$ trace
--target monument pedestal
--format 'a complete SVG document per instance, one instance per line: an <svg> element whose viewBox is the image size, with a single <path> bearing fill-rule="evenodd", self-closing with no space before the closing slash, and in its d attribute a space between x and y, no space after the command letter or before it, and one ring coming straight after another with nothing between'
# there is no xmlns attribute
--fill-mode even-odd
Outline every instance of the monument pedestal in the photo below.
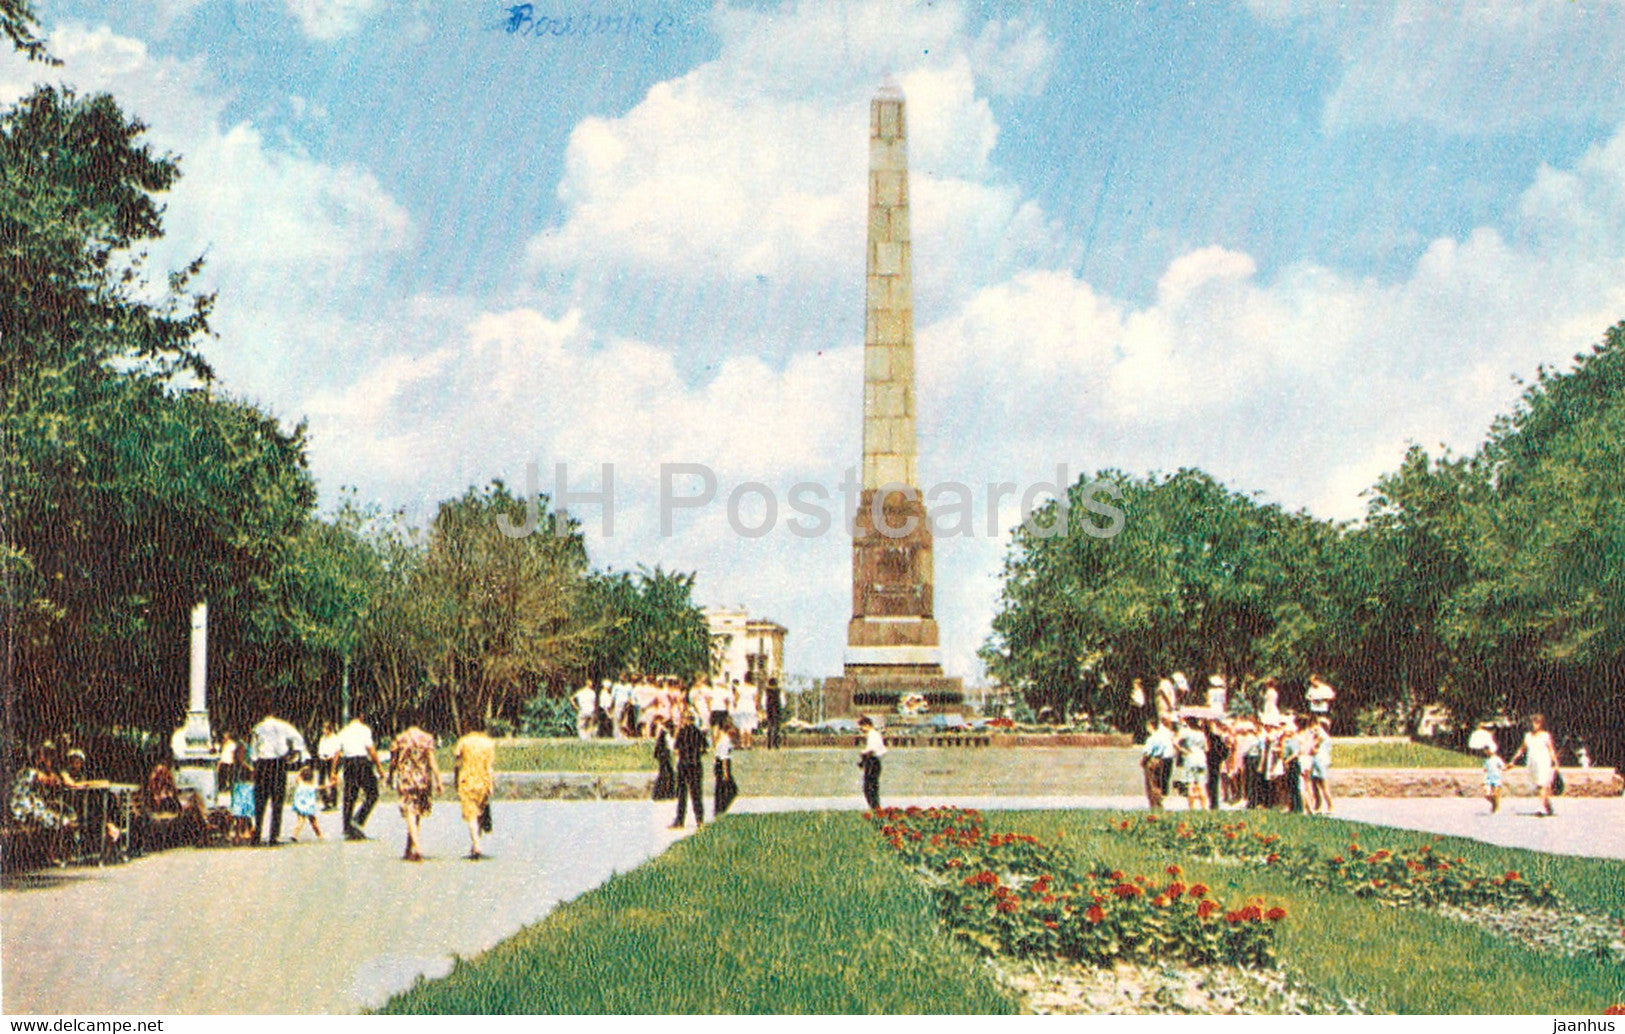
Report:
<svg viewBox="0 0 1625 1034"><path fill-rule="evenodd" d="M900 701L908 695L918 693L926 699L928 714L957 713L963 710L964 693L962 679L944 675L938 670L934 675L893 670L853 673L849 667L848 674L823 680L824 713L831 716L852 716L864 714L898 715Z"/></svg>

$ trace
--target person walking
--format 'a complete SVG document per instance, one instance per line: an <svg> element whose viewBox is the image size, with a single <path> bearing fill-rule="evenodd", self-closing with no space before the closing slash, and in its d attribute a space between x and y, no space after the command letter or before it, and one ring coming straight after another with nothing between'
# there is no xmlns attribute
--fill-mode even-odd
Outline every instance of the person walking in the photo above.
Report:
<svg viewBox="0 0 1625 1034"><path fill-rule="evenodd" d="M769 750L780 750L782 713L783 702L777 677L773 677L768 680L764 699L765 715L768 729L767 736L767 746Z"/></svg>
<svg viewBox="0 0 1625 1034"><path fill-rule="evenodd" d="M871 811L881 808L879 788L883 758L887 751L881 732L876 728L872 719L866 715L859 720L859 728L864 737L864 745L859 758L859 766L863 772L862 785L864 797Z"/></svg>
<svg viewBox="0 0 1625 1034"><path fill-rule="evenodd" d="M280 841L282 817L287 795L287 779L289 759L307 754L302 736L296 728L281 718L268 714L253 729L250 739L250 757L254 766L255 821L253 844L277 845ZM269 809L271 816L268 836L263 840L266 813Z"/></svg>
<svg viewBox="0 0 1625 1034"><path fill-rule="evenodd" d="M318 741L317 756L320 765L319 772L322 789L320 794L322 810L327 811L337 810L339 800L339 784L341 777L341 760L337 730L331 722L324 722Z"/></svg>
<svg viewBox="0 0 1625 1034"><path fill-rule="evenodd" d="M1543 714L1535 713L1530 716L1530 731L1524 736L1522 745L1510 760L1510 764L1516 765L1520 759L1526 759L1530 778L1540 797L1544 814L1549 816L1554 814L1551 798L1557 770L1557 749Z"/></svg>
<svg viewBox="0 0 1625 1034"><path fill-rule="evenodd" d="M1207 810L1209 803L1207 785L1208 773L1207 737L1200 727L1199 719L1187 718L1185 727L1181 732L1178 739L1180 765L1183 772L1188 811Z"/></svg>
<svg viewBox="0 0 1625 1034"><path fill-rule="evenodd" d="M1503 789L1505 762L1500 756L1495 742L1492 737L1483 749L1485 756L1484 766L1485 772L1485 799L1489 803L1491 814L1498 813Z"/></svg>
<svg viewBox="0 0 1625 1034"><path fill-rule="evenodd" d="M718 818L727 812L738 792L737 784L734 779L731 764L731 755L737 730L731 718L724 718L718 728L714 759L714 802L713 817Z"/></svg>
<svg viewBox="0 0 1625 1034"><path fill-rule="evenodd" d="M324 839L319 823L322 795L326 788L322 774L326 769L318 761L307 761L301 769L296 780L292 803L296 821L290 840L296 843L307 821L310 825L317 838Z"/></svg>
<svg viewBox="0 0 1625 1034"><path fill-rule="evenodd" d="M576 725L578 738L584 740L592 738L596 725L597 692L590 681L577 690L573 698L577 713Z"/></svg>
<svg viewBox="0 0 1625 1034"><path fill-rule="evenodd" d="M421 820L431 814L434 795L440 787L441 777L435 754L435 743L432 736L414 724L397 736L392 745L389 780L399 796L402 815L406 825L406 842L403 860L422 861L419 835Z"/></svg>
<svg viewBox="0 0 1625 1034"><path fill-rule="evenodd" d="M478 860L484 857L481 850L481 832L489 830L490 818L489 807L494 788L496 743L479 725L474 724L466 734L458 740L454 748L454 778L463 819L468 827L470 840L469 860Z"/></svg>
<svg viewBox="0 0 1625 1034"><path fill-rule="evenodd" d="M367 840L364 828L377 802L382 765L377 751L373 732L361 713L356 713L338 733L338 747L342 769L342 784L343 834L347 840Z"/></svg>
<svg viewBox="0 0 1625 1034"><path fill-rule="evenodd" d="M675 749L678 761L676 776L678 808L675 820L670 827L674 829L682 829L685 823L688 804L692 802L697 829L704 824L701 763L706 749L705 735L698 727L695 714L692 710L685 710L675 740Z"/></svg>
<svg viewBox="0 0 1625 1034"><path fill-rule="evenodd" d="M657 774L653 790L652 799L656 801L673 800L677 795L676 775L674 770L670 731L665 718L658 715L651 724L651 734L654 740L653 754L657 767Z"/></svg>
<svg viewBox="0 0 1625 1034"><path fill-rule="evenodd" d="M1166 771L1175 754L1175 745L1172 732L1173 718L1160 719L1142 747L1141 766L1143 770L1145 791L1149 808L1154 811L1163 811L1164 790Z"/></svg>
<svg viewBox="0 0 1625 1034"><path fill-rule="evenodd" d="M1317 719L1310 718L1308 754L1309 758L1308 777L1311 796L1310 805L1312 812L1318 813L1323 810L1329 815L1333 809L1332 797L1329 790L1329 774L1332 742L1329 717L1323 716Z"/></svg>

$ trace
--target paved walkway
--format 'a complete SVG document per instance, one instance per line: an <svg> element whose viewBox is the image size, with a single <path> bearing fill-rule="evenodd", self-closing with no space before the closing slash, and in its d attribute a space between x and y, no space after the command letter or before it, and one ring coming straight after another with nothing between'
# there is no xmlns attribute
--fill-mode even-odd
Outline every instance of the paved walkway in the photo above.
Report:
<svg viewBox="0 0 1625 1034"><path fill-rule="evenodd" d="M486 861L466 861L467 835L453 800L442 800L424 826L425 862L403 863L404 827L396 809L380 805L369 826L373 841L347 844L338 837L265 848L172 850L106 869L68 868L10 882L0 896L0 963L4 963L0 1005L6 1013L239 1014L344 1013L379 1004L422 974L443 975L455 954L467 957L489 948L568 900L659 853L682 834L666 830L670 807L643 802L497 802Z"/></svg>
<svg viewBox="0 0 1625 1034"><path fill-rule="evenodd" d="M6 1013L240 1014L345 1013L376 1005L420 976L443 974L455 955L471 956L501 941L569 899L659 853L682 835L666 829L672 805L643 802L498 802L490 860L464 861L467 840L453 801L442 801L425 827L426 862L401 863L402 825L394 809L379 808L369 843L308 842L269 849L176 850L105 869L73 869L14 879L0 895L0 963L4 963L0 1005ZM1350 800L1337 803L1337 817L1449 834L1556 853L1625 858L1625 798L1561 800L1556 818L1535 817L1533 800L1509 799L1495 817L1476 799ZM887 805L949 804L987 809L1142 808L1144 799L1124 797L939 798L886 800ZM864 806L855 795L841 798L741 798L735 811L858 810Z"/></svg>

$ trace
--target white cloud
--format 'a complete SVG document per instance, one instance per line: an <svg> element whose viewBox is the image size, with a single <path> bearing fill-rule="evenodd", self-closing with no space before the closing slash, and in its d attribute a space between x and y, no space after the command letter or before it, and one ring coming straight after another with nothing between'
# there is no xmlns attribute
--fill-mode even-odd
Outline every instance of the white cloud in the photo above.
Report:
<svg viewBox="0 0 1625 1034"><path fill-rule="evenodd" d="M994 78L993 89L1027 88L1039 80L1049 58L1040 29L1030 24L994 25L973 39L957 4L843 3L761 13L722 8L715 17L722 55L675 80L657 84L636 107L618 118L585 119L572 134L558 195L568 208L564 220L531 240L532 261L549 270L628 266L647 276L704 283L791 277L808 288L860 282L869 100L884 74L894 73L908 97L915 237L940 239L947 246L918 270L922 293L946 292L950 285L981 281L1018 267L1055 246L1055 232L1038 208L998 181L990 161L998 126L979 88Z"/></svg>
<svg viewBox="0 0 1625 1034"><path fill-rule="evenodd" d="M1625 115L1625 80L1618 74L1618 57L1625 34L1625 5L1614 3L1551 3L1544 0L1500 0L1494 3L1442 5L1425 0L1395 0L1351 6L1257 0L1249 5L1264 19L1299 23L1334 42L1344 62L1343 76L1326 102L1324 119L1333 128L1414 122L1468 134L1513 131L1540 123L1590 121L1612 124Z"/></svg>
<svg viewBox="0 0 1625 1034"><path fill-rule="evenodd" d="M184 61L153 54L144 42L116 34L107 28L65 23L50 33L50 48L64 63L58 70L25 65L13 56L0 57L0 95L18 97L36 81L66 79L83 92L112 92L125 113L149 124L146 136L156 150L179 154L182 178L165 199L165 239L151 249L158 268L177 269L201 253L208 257L202 287L224 285L213 322L231 346L216 350L215 365L234 390L287 407L289 370L310 376L327 375L308 360L349 346L349 339L325 339L317 328L341 318L340 311L365 295L385 260L401 252L415 237L411 218L370 173L356 165L318 162L291 144L272 143L252 122L226 122L227 91L211 80L201 60Z"/></svg>
<svg viewBox="0 0 1625 1034"><path fill-rule="evenodd" d="M287 10L294 16L307 36L318 40L331 41L356 32L383 6L380 0L285 0Z"/></svg>

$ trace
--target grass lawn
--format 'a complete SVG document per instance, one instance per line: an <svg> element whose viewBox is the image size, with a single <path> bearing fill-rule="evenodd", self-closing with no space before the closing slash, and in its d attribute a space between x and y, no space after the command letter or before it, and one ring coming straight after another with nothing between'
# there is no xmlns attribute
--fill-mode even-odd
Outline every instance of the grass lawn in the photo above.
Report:
<svg viewBox="0 0 1625 1034"><path fill-rule="evenodd" d="M1362 743L1340 744L1334 740L1332 754L1333 768L1482 768L1482 758L1441 748L1430 744L1408 742L1396 743Z"/></svg>
<svg viewBox="0 0 1625 1034"><path fill-rule="evenodd" d="M917 797L980 796L1106 796L1139 795L1142 791L1137 748L1077 748L1069 747L969 748L918 747L893 750L886 759L884 785L887 794ZM735 753L735 771L744 793L759 796L833 797L858 795L860 788L855 749L809 747L770 751L761 748ZM554 740L498 741L497 768L509 772L653 773L652 744L645 742ZM1478 759L1424 744L1334 744L1334 768L1404 768L1479 767ZM443 771L451 771L450 748L443 749L440 758Z"/></svg>
<svg viewBox="0 0 1625 1034"><path fill-rule="evenodd" d="M871 827L855 812L730 816L631 873L616 877L491 951L391 1000L383 1011L406 1013L965 1013L1008 1012L1017 1004L965 947L944 935L921 882L895 860ZM1357 1000L1375 1012L1596 1014L1625 998L1625 970L1606 962L1541 955L1472 926L1414 910L1389 908L1344 894L1312 890L1277 872L1171 856L1106 832L1106 811L990 814L990 829L1023 831L1063 843L1080 859L1134 871L1155 871L1176 860L1228 902L1260 894L1291 913L1278 927L1283 968L1306 985ZM1556 884L1574 906L1625 918L1625 862L1552 856L1444 838L1439 848L1493 870L1510 867ZM1269 814L1260 821L1286 837L1342 849L1353 835L1369 850L1435 841L1428 835L1311 817Z"/></svg>
<svg viewBox="0 0 1625 1034"><path fill-rule="evenodd" d="M728 816L629 874L619 875L473 961L460 962L447 977L422 984L386 1003L385 1013L1009 1013L1017 1004L970 951L941 932L924 886L901 866L881 856L878 838L860 818L849 814Z"/></svg>

